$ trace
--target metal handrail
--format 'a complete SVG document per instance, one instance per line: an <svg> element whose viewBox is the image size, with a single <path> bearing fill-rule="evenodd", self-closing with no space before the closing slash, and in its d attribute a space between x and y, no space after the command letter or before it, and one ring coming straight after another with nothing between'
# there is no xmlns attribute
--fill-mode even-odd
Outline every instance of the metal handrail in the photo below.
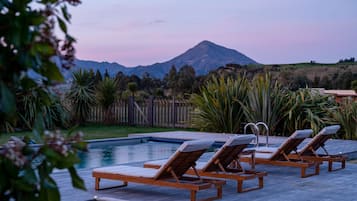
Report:
<svg viewBox="0 0 357 201"><path fill-rule="evenodd" d="M265 128L266 132L266 147L270 146L269 145L269 128L266 123L262 122L258 122L255 124L259 129L260 124L261 125Z"/></svg>
<svg viewBox="0 0 357 201"><path fill-rule="evenodd" d="M251 122L249 123L247 123L244 127L244 134L248 134L245 132L247 131L247 127L249 126L253 126L253 130L251 127L251 129L256 136L256 146L259 146L259 132L260 134L259 128L255 123Z"/></svg>

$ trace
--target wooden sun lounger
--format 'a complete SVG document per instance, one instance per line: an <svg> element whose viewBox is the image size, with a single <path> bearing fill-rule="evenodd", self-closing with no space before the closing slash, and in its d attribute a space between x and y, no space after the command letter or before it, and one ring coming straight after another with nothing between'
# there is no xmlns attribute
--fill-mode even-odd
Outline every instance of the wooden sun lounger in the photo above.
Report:
<svg viewBox="0 0 357 201"><path fill-rule="evenodd" d="M256 172L252 170L244 170L242 166L239 163L239 156L242 152L247 146L255 137L254 135L243 135L230 138L211 158L208 162L198 162L196 165L196 169L189 169L186 174L198 174L201 176L229 179L237 181L237 192L245 192L258 189L263 188L263 178L268 174L264 172ZM167 160L159 160L157 161L150 161L144 164L144 167L149 168L160 168ZM243 181L248 180L255 179L258 178L258 186L256 187L243 189ZM235 166L231 165L235 163Z"/></svg>
<svg viewBox="0 0 357 201"><path fill-rule="evenodd" d="M310 128L305 130L298 130L293 133L275 152L271 153L262 153L256 152L253 161L251 157L241 156L239 161L260 164L276 165L281 166L296 167L301 169L301 177L303 178L319 174L320 167L320 162L312 161L308 161L300 158L294 159L289 158L288 155L294 150L296 150L298 145L306 138L310 136L313 131ZM306 174L306 170L311 167L314 167L314 172L310 174Z"/></svg>
<svg viewBox="0 0 357 201"><path fill-rule="evenodd" d="M95 189L100 191L99 184L101 179L119 180L123 181L123 186L127 186L128 182L170 187L190 190L190 200L195 201L196 197L197 191L213 188L216 188L217 192L215 197L208 198L205 200L212 200L222 198L222 186L226 182L221 180L207 179L203 179L199 176L186 176L184 175L187 170L194 167L196 161L213 143L213 141L203 140L197 140L195 141L188 141L183 143L178 149L160 169L153 169L129 166L116 166L99 168L93 169L92 175L95 179Z"/></svg>
<svg viewBox="0 0 357 201"><path fill-rule="evenodd" d="M307 144L302 149L297 151L298 152L290 155L289 154L289 158L301 158L305 160L310 160L320 162L328 162L328 171L333 171L341 169L344 169L346 164L347 156L341 155L333 155L329 154L325 147L325 144L327 140L331 139L334 134L336 134L340 127L339 125L335 125L331 126L328 126L324 128ZM341 167L339 168L333 169L333 163L341 163ZM320 147L324 150L325 154L318 154L317 151Z"/></svg>

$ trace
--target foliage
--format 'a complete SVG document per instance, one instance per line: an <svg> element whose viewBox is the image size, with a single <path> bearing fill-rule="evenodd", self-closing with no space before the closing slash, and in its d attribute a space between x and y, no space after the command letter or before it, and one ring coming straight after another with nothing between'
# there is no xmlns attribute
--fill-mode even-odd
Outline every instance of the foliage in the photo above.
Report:
<svg viewBox="0 0 357 201"><path fill-rule="evenodd" d="M351 87L354 91L355 89L356 94L357 92L357 80L353 80L351 83Z"/></svg>
<svg viewBox="0 0 357 201"><path fill-rule="evenodd" d="M129 82L127 86L129 91L133 94L131 95L134 96L136 91L138 90L138 86L136 82Z"/></svg>
<svg viewBox="0 0 357 201"><path fill-rule="evenodd" d="M70 21L70 16L67 10L67 4L76 5L81 2L78 0L67 0L39 1L33 2L29 0L27 1L1 1L0 6L1 15L0 16L0 113L0 122L2 126L5 121L10 122L16 121L16 98L15 91L19 88L26 90L38 86L38 83L43 86L49 85L56 81L62 81L63 78L54 61L54 55L58 58L63 67L70 68L74 59L74 49L72 45L74 38L68 34L66 23ZM62 40L54 35L54 30L57 24L64 36ZM42 90L45 96L47 93L44 87L38 87L38 91Z"/></svg>
<svg viewBox="0 0 357 201"><path fill-rule="evenodd" d="M224 79L223 77L219 78L214 77L203 86L200 94L193 94L191 100L196 107L196 110L193 117L193 124L203 130L230 133L234 133L238 132L241 124L244 120L244 113L240 103L245 103L247 94L248 84L247 80L244 75L243 77L238 76L238 77L235 81L231 78Z"/></svg>
<svg viewBox="0 0 357 201"><path fill-rule="evenodd" d="M85 150L85 144L79 135L64 139L61 133L50 133L44 136L44 126L47 119L42 112L46 112L45 116L54 114L48 110L52 106L51 95L47 88L57 82L63 81L63 77L55 62L57 62L64 68L69 69L73 64L75 51L73 45L75 39L68 34L67 27L71 17L67 10L68 5L78 5L81 0L44 0L40 1L30 0L21 1L17 0L1 0L0 6L0 127L7 127L8 122L13 123L19 120L17 114L21 114L25 117L21 120L29 120L32 125L33 131L38 140L43 139L42 145L35 149L28 144L32 141L28 136L23 140L13 138L3 146L0 152L0 200L35 201L60 201L59 190L51 175L54 169L68 169L72 179L72 185L77 188L85 189L84 183L77 174L74 166L78 161L77 150ZM28 100L17 100L16 93L20 91L24 92L29 91L35 93L27 97ZM22 101L26 104L21 109L31 109L31 113L24 114L15 105ZM62 34L63 38L56 37L55 31L57 27ZM43 103L43 107L38 106Z"/></svg>
<svg viewBox="0 0 357 201"><path fill-rule="evenodd" d="M177 86L177 82L178 78L177 71L176 67L173 65L170 70L168 74L166 74L164 78L164 82L166 83L166 87L169 89L171 89L173 95L175 95L178 88Z"/></svg>
<svg viewBox="0 0 357 201"><path fill-rule="evenodd" d="M357 102L350 99L344 99L338 106L336 111L331 111L331 115L332 115L335 121L342 125L342 129L344 130L344 138L347 139L357 139Z"/></svg>
<svg viewBox="0 0 357 201"><path fill-rule="evenodd" d="M331 120L329 113L331 109L335 108L335 101L331 97L319 94L308 89L301 89L297 91L292 93L289 99L291 103L288 103L291 107L288 112L288 118L285 119L285 123L284 127L286 134L290 134L298 129L309 128L313 129L315 133L328 124Z"/></svg>
<svg viewBox="0 0 357 201"><path fill-rule="evenodd" d="M32 129L35 121L37 112L39 112L42 114L44 122L45 129L53 129L56 127L63 127L67 126L68 120L68 113L59 98L54 93L48 92L49 95L47 100L47 96L42 94L41 91L34 90L31 90L17 93L18 107L18 115L20 118L20 120L15 126L19 127L27 125L27 128Z"/></svg>
<svg viewBox="0 0 357 201"><path fill-rule="evenodd" d="M190 94L192 93L193 85L194 81L195 83L195 71L193 67L191 66L185 65L179 70L177 78L177 82L176 84L178 88L180 93L186 93Z"/></svg>
<svg viewBox="0 0 357 201"><path fill-rule="evenodd" d="M40 148L35 150L29 144L31 139L27 138L20 140L19 138L13 137L4 145L1 151L0 164L0 190L1 200L46 201L60 201L60 195L58 187L55 181L51 176L52 171L55 169L67 169L71 175L72 181L72 185L77 188L85 190L86 189L83 181L77 174L74 168L74 164L79 162L77 151L86 151L86 144L83 142L81 133L78 133L72 137L70 136L65 139L60 132L51 133L49 132L44 135L44 143Z"/></svg>
<svg viewBox="0 0 357 201"><path fill-rule="evenodd" d="M106 111L105 120L106 121L110 122L113 116L111 112L112 106L118 98L118 95L117 90L118 92L116 80L105 76L104 80L99 83L96 92L96 98L99 105Z"/></svg>
<svg viewBox="0 0 357 201"><path fill-rule="evenodd" d="M286 116L289 105L288 102L288 95L286 91L279 85L277 81L273 82L269 74L259 75L254 78L248 89L248 100L246 104L242 104L245 113L246 119L250 122L262 122L266 123L269 128L271 133L274 133L275 129L279 124Z"/></svg>
<svg viewBox="0 0 357 201"><path fill-rule="evenodd" d="M89 114L91 106L95 105L95 96L94 81L92 75L87 71L80 70L78 71L73 73L73 80L72 85L67 95L67 97L71 102L73 117L76 122L81 124L85 122L86 119Z"/></svg>

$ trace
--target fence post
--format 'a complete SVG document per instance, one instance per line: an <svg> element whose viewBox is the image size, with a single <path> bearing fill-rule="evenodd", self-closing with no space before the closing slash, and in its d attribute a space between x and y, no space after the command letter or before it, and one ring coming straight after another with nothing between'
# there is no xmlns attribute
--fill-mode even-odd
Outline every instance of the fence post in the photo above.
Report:
<svg viewBox="0 0 357 201"><path fill-rule="evenodd" d="M177 111L176 110L175 100L175 96L173 96L172 103L172 124L173 128L175 128L176 120L177 120L176 115Z"/></svg>
<svg viewBox="0 0 357 201"><path fill-rule="evenodd" d="M134 96L130 96L128 100L128 123L130 126L134 125L134 103L135 99L134 101Z"/></svg>
<svg viewBox="0 0 357 201"><path fill-rule="evenodd" d="M148 115L147 113L148 117L147 116L149 127L153 127L154 125L153 116L154 118L154 97L152 96L150 96L148 100Z"/></svg>

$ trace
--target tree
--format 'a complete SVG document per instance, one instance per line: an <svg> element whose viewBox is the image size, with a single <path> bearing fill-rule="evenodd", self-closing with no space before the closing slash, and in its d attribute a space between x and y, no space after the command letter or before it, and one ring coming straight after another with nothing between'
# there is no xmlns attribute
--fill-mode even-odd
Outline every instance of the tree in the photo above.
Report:
<svg viewBox="0 0 357 201"><path fill-rule="evenodd" d="M164 79L166 83L166 87L172 90L173 95L175 95L178 87L177 84L178 75L177 72L176 67L173 65L170 70L168 74L165 75Z"/></svg>
<svg viewBox="0 0 357 201"><path fill-rule="evenodd" d="M138 86L136 82L129 82L127 86L129 91L131 92L133 97L134 97L135 93L138 89Z"/></svg>
<svg viewBox="0 0 357 201"><path fill-rule="evenodd" d="M0 127L4 127L7 122L14 122L20 117L16 116L19 110L16 106L16 92L20 89L25 91L29 89L34 90L39 94L36 104L51 105L50 99L51 93L48 87L54 83L63 81L63 77L56 64L56 60L64 68L69 69L73 64L75 50L73 46L75 39L67 32L67 24L70 20L70 16L66 9L68 5L77 6L81 0L21 1L16 0L10 1L1 0L0 5L0 110ZM11 138L8 143L4 144L0 152L0 199L5 201L12 200L20 201L30 200L47 201L45 200L60 201L60 196L58 186L51 176L54 169L67 169L72 179L72 185L77 188L85 189L83 181L77 174L73 164L79 162L77 150L86 150L80 132L74 136L65 137L59 132L44 132L44 120L42 112L37 109L34 112L35 119L33 123L33 129L34 137L41 145L35 149L29 145L31 138L25 135L24 139ZM63 34L63 38L56 37L54 30L57 26Z"/></svg>
<svg viewBox="0 0 357 201"><path fill-rule="evenodd" d="M84 124L90 112L90 108L95 104L95 90L94 81L89 72L85 70L80 69L79 71L73 73L73 80L72 85L67 95L67 97L71 102L74 121L79 124Z"/></svg>
<svg viewBox="0 0 357 201"><path fill-rule="evenodd" d="M97 70L94 77L94 84L96 85L103 80L103 78L101 73L97 68Z"/></svg>
<svg viewBox="0 0 357 201"><path fill-rule="evenodd" d="M105 122L110 123L112 120L113 115L112 112L112 107L116 100L117 100L118 96L117 90L118 90L116 81L117 80L106 77L102 82L100 82L97 88L96 99L100 106L104 109L106 114L105 117Z"/></svg>
<svg viewBox="0 0 357 201"><path fill-rule="evenodd" d="M103 78L104 76L104 80L106 78L110 78L110 76L108 70L109 69L105 69L105 72Z"/></svg>
<svg viewBox="0 0 357 201"><path fill-rule="evenodd" d="M185 65L180 69L178 73L176 86L178 87L178 91L182 93L192 93L192 90L193 84L195 80L195 71L193 67L191 66Z"/></svg>

